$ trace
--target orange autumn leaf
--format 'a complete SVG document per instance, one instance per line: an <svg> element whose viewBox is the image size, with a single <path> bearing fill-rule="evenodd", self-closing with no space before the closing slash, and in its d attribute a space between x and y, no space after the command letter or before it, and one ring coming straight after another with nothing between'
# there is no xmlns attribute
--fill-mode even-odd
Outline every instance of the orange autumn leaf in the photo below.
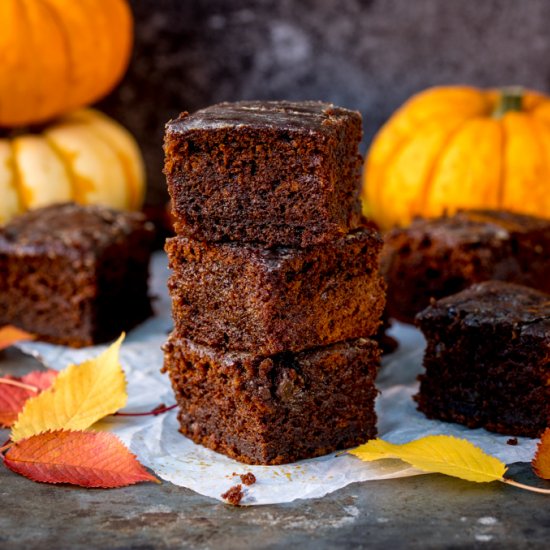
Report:
<svg viewBox="0 0 550 550"><path fill-rule="evenodd" d="M10 375L0 378L0 426L5 427L11 427L28 399L37 395L42 391L50 387L58 373L54 370L49 369L45 371L34 371L22 377L14 377Z"/></svg>
<svg viewBox="0 0 550 550"><path fill-rule="evenodd" d="M544 479L550 479L550 428L547 428L542 435L534 458L532 462L532 466L535 473L540 477Z"/></svg>
<svg viewBox="0 0 550 550"><path fill-rule="evenodd" d="M65 483L87 487L115 488L142 482L159 482L154 476L148 473L135 457L114 434L107 432L75 431L58 430L51 432L45 432L20 441L9 449L4 458L4 462L9 469L34 481L50 483Z"/></svg>
<svg viewBox="0 0 550 550"><path fill-rule="evenodd" d="M20 341L32 340L35 338L33 334L28 333L10 325L6 326L0 327L0 350L7 348Z"/></svg>

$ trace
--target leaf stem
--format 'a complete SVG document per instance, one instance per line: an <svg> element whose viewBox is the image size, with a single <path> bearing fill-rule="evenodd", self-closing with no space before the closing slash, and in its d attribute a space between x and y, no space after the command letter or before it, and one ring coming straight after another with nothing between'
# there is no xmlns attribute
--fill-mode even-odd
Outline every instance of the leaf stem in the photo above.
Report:
<svg viewBox="0 0 550 550"><path fill-rule="evenodd" d="M147 412L128 413L120 412L113 413L116 416L134 417L143 416L155 416L169 411L177 407L177 403L173 405L168 407L162 404Z"/></svg>
<svg viewBox="0 0 550 550"><path fill-rule="evenodd" d="M37 393L38 393L39 389L37 387L4 377L0 377L0 384L5 384L14 386L31 391Z"/></svg>
<svg viewBox="0 0 550 550"><path fill-rule="evenodd" d="M12 440L7 440L9 441L1 447L0 448L0 454L2 454L14 445L14 442L10 441Z"/></svg>
<svg viewBox="0 0 550 550"><path fill-rule="evenodd" d="M550 494L550 489L546 489L535 487L517 482L508 478L502 478L500 481L504 483L533 492L544 494Z"/></svg>

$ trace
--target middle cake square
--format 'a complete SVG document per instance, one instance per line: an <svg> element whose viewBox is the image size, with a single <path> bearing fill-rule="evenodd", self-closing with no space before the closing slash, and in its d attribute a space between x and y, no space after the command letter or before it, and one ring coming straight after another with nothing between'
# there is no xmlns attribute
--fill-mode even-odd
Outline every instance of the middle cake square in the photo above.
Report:
<svg viewBox="0 0 550 550"><path fill-rule="evenodd" d="M267 249L251 244L223 243L208 243L181 236L168 239L166 246L172 272L169 283L176 334L201 344L223 349L271 354L283 351L299 351L355 338L371 336L377 332L385 302L384 283L378 273L378 258L382 244L381 238L373 228L366 226L330 243L300 249L281 247Z"/></svg>

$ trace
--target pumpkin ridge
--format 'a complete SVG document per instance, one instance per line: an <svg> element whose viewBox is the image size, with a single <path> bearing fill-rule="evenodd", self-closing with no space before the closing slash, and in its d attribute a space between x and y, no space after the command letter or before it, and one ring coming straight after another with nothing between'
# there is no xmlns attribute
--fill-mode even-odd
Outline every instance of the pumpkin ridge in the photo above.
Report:
<svg viewBox="0 0 550 550"><path fill-rule="evenodd" d="M30 92L29 98L34 97L33 110L36 120L42 122L60 114L63 94L60 89L64 83L59 83L60 75L52 67L57 66L57 70L64 65L66 66L66 62L60 62L53 53L46 52L47 58L53 60L53 64L49 66L42 63L44 47L43 41L45 36L44 29L49 26L48 30L52 31L52 27L56 29L55 19L49 16L51 11L39 0L24 0L21 4L27 30L25 35L32 46L28 49L31 53L27 61L32 67L31 73L34 79L32 85L28 88ZM55 83L55 93L48 93L51 82ZM40 33L37 29L37 20L44 27ZM50 32L47 40L52 41ZM52 82L48 81L48 75L52 78Z"/></svg>
<svg viewBox="0 0 550 550"><path fill-rule="evenodd" d="M103 37L98 20L98 10L94 9L94 1L80 0L71 6L72 11L64 14L65 32L69 40L69 49L70 63L72 70L72 82L65 111L69 112L74 109L92 102L92 92L102 80L101 68L103 64L89 63L84 72L79 72L77 68L82 61L82 51L75 49L74 44L74 28L75 22L86 21L85 26L81 30L88 40L84 43L89 46L89 36L95 36L98 43L103 44ZM47 0L54 8L62 13L64 0ZM94 53L101 56L99 48Z"/></svg>
<svg viewBox="0 0 550 550"><path fill-rule="evenodd" d="M16 161L15 141L11 140L7 140L9 145L11 154L8 163L12 170L12 182L16 190L18 198L19 203L20 211L24 211L28 209L25 198L26 192L25 194L23 183L23 179Z"/></svg>
<svg viewBox="0 0 550 550"><path fill-rule="evenodd" d="M404 147L413 139L414 135L405 135L394 148L393 146L391 153L384 159L384 162L379 171L378 178L379 182L375 184L367 181L367 199L370 204L377 205L373 208L376 210L381 201L381 195L383 188L383 182L388 166ZM367 173L369 169L367 165L366 169ZM373 189L375 194L371 194ZM376 216L380 215L376 212Z"/></svg>
<svg viewBox="0 0 550 550"><path fill-rule="evenodd" d="M98 77L103 83L102 88L96 88L95 92L89 99L88 104L92 104L111 92L118 78L123 75L113 75L113 66L116 66L116 58L117 56L115 40L103 40L103 63L99 64L100 70ZM106 34L104 30L113 24L118 22L111 22L106 12L110 11L109 2L101 9L96 11L97 18L102 34Z"/></svg>
<svg viewBox="0 0 550 550"><path fill-rule="evenodd" d="M62 154L59 148L51 138L47 134L43 134L43 138L59 160L64 167L71 186L71 193L73 201L78 202L77 197L78 193L77 184L77 177L75 173L72 169L70 163L66 158L64 154Z"/></svg>
<svg viewBox="0 0 550 550"><path fill-rule="evenodd" d="M109 204L114 208L122 209L127 208L128 191L125 182L125 174L120 162L114 150L106 142L90 131L89 125L83 122L77 122L65 119L58 125L48 129L46 133L57 145L61 154L71 163L72 172L75 178L76 202L81 203L96 202L100 204Z"/></svg>
<svg viewBox="0 0 550 550"><path fill-rule="evenodd" d="M526 118L528 126L530 127L533 133L534 139L537 144L537 146L542 164L547 177L547 179L550 174L550 164L545 154L545 149L541 135L542 129L538 125L538 120L531 116L527 116Z"/></svg>
<svg viewBox="0 0 550 550"><path fill-rule="evenodd" d="M399 153L411 140L414 136L409 133L404 134L400 132L400 137L394 145L388 155L383 158L381 163L380 159L376 164L379 166L377 182L374 184L372 178L366 180L366 204L362 208L366 217L370 217L370 211L374 214L373 218L378 218L381 212L376 212L379 208L383 186L382 183L388 167ZM375 147L378 140L385 140L387 132L394 133L393 128L388 126L393 121L390 119L382 124L369 146L371 150ZM414 99L414 95L406 103L396 110L393 116L394 121L407 112L408 105ZM366 174L372 172L372 164L371 155L368 155L366 163L364 166L364 179ZM369 209L369 215L366 215L365 209Z"/></svg>
<svg viewBox="0 0 550 550"><path fill-rule="evenodd" d="M379 179L381 181L377 184L374 185L374 195L371 195L373 186L370 182L367 182L367 199L369 203L376 205L375 210L381 202L381 194L384 186L380 183L383 181L387 171L388 166L392 164L394 160L399 154L415 137L416 133L418 133L431 123L429 119L426 119L425 124L420 124L417 128L417 132L415 133L409 133L402 136L392 149L390 153L384 158L384 162L380 163L381 167L379 171ZM368 163L369 161L367 158L367 164L365 168L368 173L369 170ZM398 110L405 110L404 105Z"/></svg>
<svg viewBox="0 0 550 550"><path fill-rule="evenodd" d="M117 32L114 36L118 42L113 43L111 63L114 68L111 70L110 79L106 88L105 94L110 93L116 85L124 76L130 61L131 52L133 41L133 24L132 13L127 3L121 0L113 0L106 5L106 16L109 22L115 21L119 30L122 26L122 32Z"/></svg>
<svg viewBox="0 0 550 550"><path fill-rule="evenodd" d="M138 211L140 202L138 189L139 185L134 176L130 160L118 150L118 148L103 133L93 126L88 125L88 130L100 140L106 143L113 151L119 160L126 179L127 197L130 208Z"/></svg>
<svg viewBox="0 0 550 550"><path fill-rule="evenodd" d="M38 57L35 53L36 51L36 44L34 40L34 36L31 30L31 22L29 17L27 4L28 0L23 0L20 2L16 2L19 7L19 11L23 25L26 31L24 34L27 36L30 44L28 50L33 52L33 55L28 56L27 62L28 60L32 66L31 74L38 79L37 61ZM38 110L39 96L36 95L39 88L35 80L35 86L32 87L34 93L29 94L25 100L33 105L32 109L36 112Z"/></svg>
<svg viewBox="0 0 550 550"><path fill-rule="evenodd" d="M532 116L538 121L542 123L546 128L550 128L550 101L543 101L538 102L531 112Z"/></svg>
<svg viewBox="0 0 550 550"><path fill-rule="evenodd" d="M457 122L456 126L450 130L437 153L434 157L425 179L423 183L419 194L416 200L416 204L411 204L411 208L413 212L417 209L419 203L422 205L426 203L429 192L435 178L436 170L439 166L442 158L448 147L449 147L453 140L466 125L468 123L473 119L478 117L470 117Z"/></svg>
<svg viewBox="0 0 550 550"><path fill-rule="evenodd" d="M389 139L384 135L387 130L390 136L398 135L389 153L376 163L377 168L376 181L366 175L372 173L371 154L367 154L363 177L364 193L367 202L363 207L364 213L369 209L368 217L373 217L384 227L391 225L387 220L383 220L385 209L381 204L383 204L384 181L387 176L388 168L393 164L394 160L407 145L418 135L434 124L431 115L418 121L414 117L407 122L408 131L396 130L390 125L406 113L415 99L422 94L416 94L395 111L393 116L382 126L373 140L370 147L371 151L379 138L383 141ZM461 98L457 101L451 98L450 102L444 103L445 108L437 112L440 114L446 111L450 114L460 106L460 117L455 116L457 125L482 116L488 103L483 95L483 109L468 107L468 102ZM436 90L438 88L431 88L428 92ZM467 87L471 92L474 88Z"/></svg>
<svg viewBox="0 0 550 550"><path fill-rule="evenodd" d="M0 196L2 196L2 200L0 203L0 224L6 223L12 217L22 211L22 207L15 179L11 145L8 140L0 139Z"/></svg>
<svg viewBox="0 0 550 550"><path fill-rule="evenodd" d="M506 129L501 119L499 127L500 126L502 136L501 143L500 157L502 160L500 168L500 175L498 188L497 193L497 200L498 208L502 208L507 178L507 169L506 154L508 142Z"/></svg>
<svg viewBox="0 0 550 550"><path fill-rule="evenodd" d="M73 64L74 60L72 57L69 45L69 38L64 24L62 19L49 0L37 0L44 8L44 9L50 13L52 21L54 21L56 26L59 30L62 39L63 47L67 61L66 66L66 81L70 84L65 86L64 97L60 104L68 104L70 97L70 86L73 81ZM58 115L62 113L59 111Z"/></svg>

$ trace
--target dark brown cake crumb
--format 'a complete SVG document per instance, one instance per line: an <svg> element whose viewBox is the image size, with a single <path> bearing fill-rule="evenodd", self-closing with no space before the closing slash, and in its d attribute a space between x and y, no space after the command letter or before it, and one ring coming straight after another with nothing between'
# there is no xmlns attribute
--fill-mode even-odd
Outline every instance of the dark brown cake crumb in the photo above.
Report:
<svg viewBox="0 0 550 550"><path fill-rule="evenodd" d="M507 444L513 446L519 445L518 444L518 439L514 437L507 440Z"/></svg>
<svg viewBox="0 0 550 550"><path fill-rule="evenodd" d="M247 474L241 474L240 477L243 484L248 486L252 485L256 482L256 478L254 474L250 472L245 473Z"/></svg>
<svg viewBox="0 0 550 550"><path fill-rule="evenodd" d="M227 491L221 495L221 499L222 498L227 501L227 503L235 506L239 506L244 494L242 490L242 486L239 484L232 487Z"/></svg>

